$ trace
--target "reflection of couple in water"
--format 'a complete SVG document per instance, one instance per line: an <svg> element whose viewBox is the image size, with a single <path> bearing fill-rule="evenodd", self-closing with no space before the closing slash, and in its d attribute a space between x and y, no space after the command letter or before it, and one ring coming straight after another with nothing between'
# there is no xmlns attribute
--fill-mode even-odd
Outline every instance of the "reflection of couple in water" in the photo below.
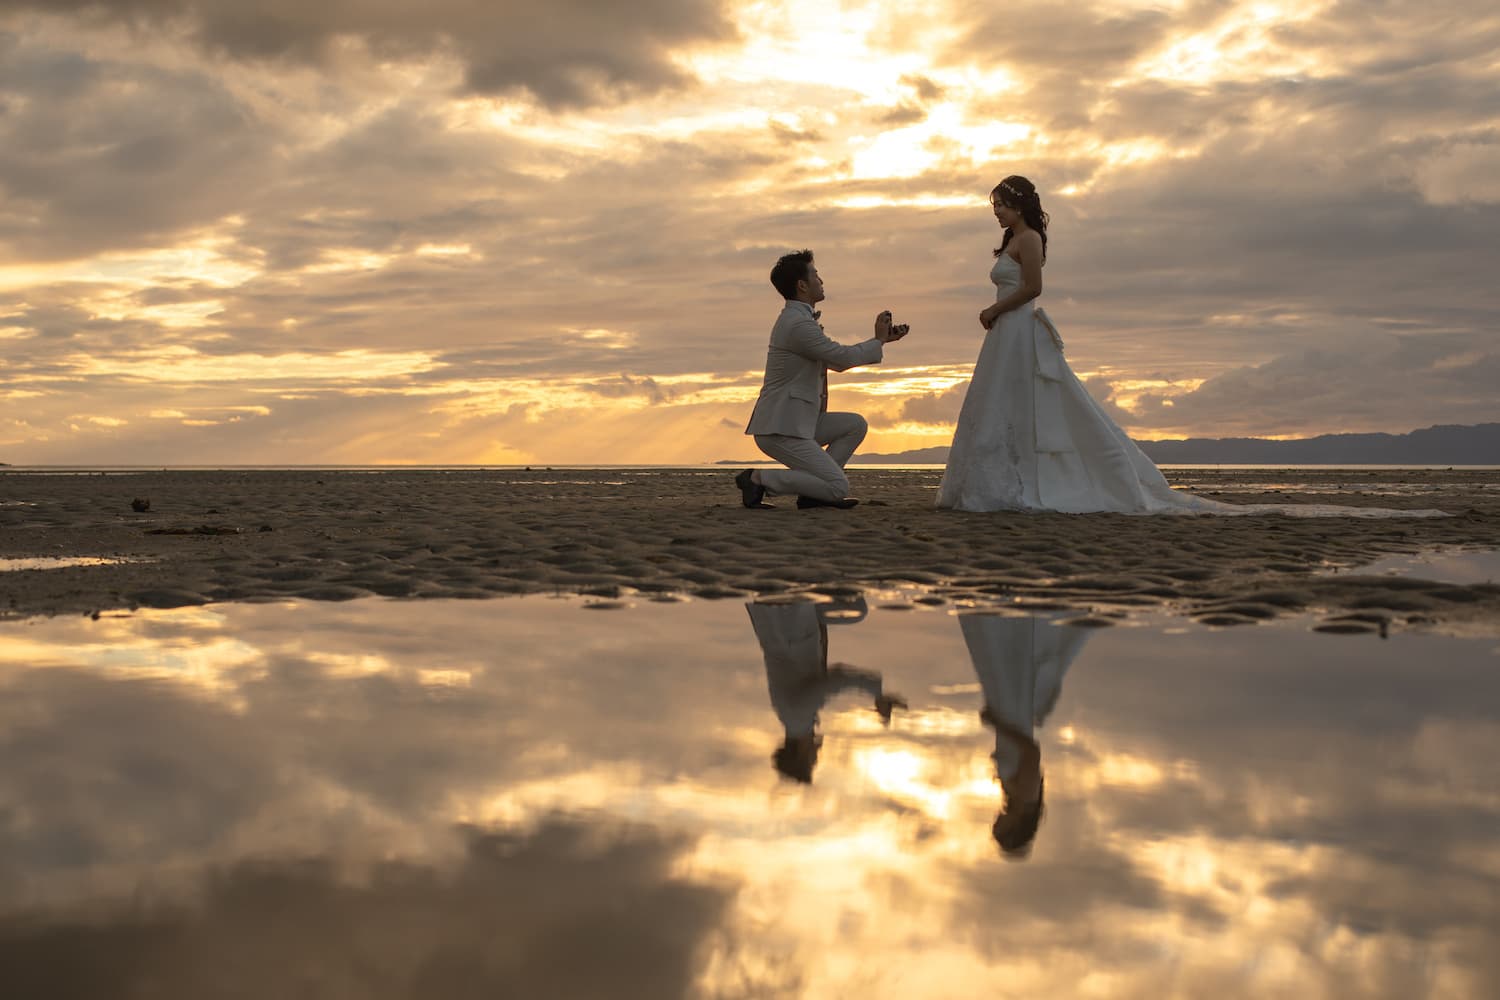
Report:
<svg viewBox="0 0 1500 1000"><path fill-rule="evenodd" d="M1014 618L988 614L960 615L959 624L985 699L980 718L995 731L995 749L992 755L1005 800L993 826L993 835L1006 856L1025 857L1037 831L1043 809L1043 784L1039 746L1033 734L1055 705L1064 673L1085 642L1088 631L1036 618ZM822 739L817 732L819 714L826 703L842 691L856 689L868 693L883 721L889 723L894 708L907 706L901 696L885 691L880 673L828 661L828 625L860 623L868 612L863 598L848 603L748 603L747 609L764 657L771 703L785 729L785 740L773 755L773 764L784 777L810 784Z"/></svg>

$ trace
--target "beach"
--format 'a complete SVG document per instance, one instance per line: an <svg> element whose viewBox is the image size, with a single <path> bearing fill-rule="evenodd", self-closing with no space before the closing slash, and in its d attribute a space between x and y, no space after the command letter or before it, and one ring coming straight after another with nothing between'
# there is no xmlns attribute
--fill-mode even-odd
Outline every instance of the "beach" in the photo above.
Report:
<svg viewBox="0 0 1500 1000"><path fill-rule="evenodd" d="M863 502L855 510L797 510L787 497L767 512L743 509L729 469L144 471L93 473L10 470L0 475L0 560L103 559L105 563L0 571L0 613L11 618L240 601L390 598L492 598L524 593L574 593L600 598L729 598L813 590L832 593L895 587L900 600L1075 609L1101 624L1143 607L1163 608L1214 625L1249 624L1292 612L1322 612L1331 629L1488 630L1500 625L1500 585L1361 574L1357 567L1390 553L1500 547L1500 472L1479 470L1169 470L1172 485L1234 503L1311 503L1446 511L1443 518L1328 518L962 513L932 509L940 471L854 469L851 489Z"/></svg>
<svg viewBox="0 0 1500 1000"><path fill-rule="evenodd" d="M747 510L726 469L0 472L0 842L6 859L0 981L24 997L434 996L890 998L980 996L997 981L1060 997L1107 978L1110 996L1192 995L1344 997L1481 996L1497 976L1499 786L1489 759L1500 718L1500 585L1500 473L1451 470L1167 470L1175 482L1224 501L1446 509L1440 518L968 514L933 509L939 470L853 470L858 508Z"/></svg>

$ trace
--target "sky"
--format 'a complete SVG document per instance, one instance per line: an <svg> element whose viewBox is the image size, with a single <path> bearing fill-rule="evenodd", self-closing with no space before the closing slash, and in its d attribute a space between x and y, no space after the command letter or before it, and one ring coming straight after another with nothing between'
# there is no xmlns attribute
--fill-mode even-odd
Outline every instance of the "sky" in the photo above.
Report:
<svg viewBox="0 0 1500 1000"><path fill-rule="evenodd" d="M868 453L947 444L983 333L976 316L995 296L987 275L1001 235L986 195L1008 173L1032 178L1052 219L1043 298L1076 373L1134 437L1294 437L1500 420L1500 298L1500 9L1482 0L1187 0L996 4L987 0L506 0L502 2L364 0L0 0L0 460L14 464L688 464L755 456L743 428L759 386L768 333L782 302L766 278L779 254L812 247L827 288L823 324L842 343L866 339L881 308L913 328L882 364L833 376L831 405L869 417Z"/></svg>

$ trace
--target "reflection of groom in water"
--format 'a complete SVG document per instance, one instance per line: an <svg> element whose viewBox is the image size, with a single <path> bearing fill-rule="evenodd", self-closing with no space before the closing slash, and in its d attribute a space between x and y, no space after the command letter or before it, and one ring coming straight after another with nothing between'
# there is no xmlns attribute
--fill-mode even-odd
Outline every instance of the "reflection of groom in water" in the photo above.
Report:
<svg viewBox="0 0 1500 1000"><path fill-rule="evenodd" d="M785 729L784 743L773 753L773 764L784 777L810 784L822 739L816 732L821 709L832 697L847 689L859 689L871 695L883 722L889 723L894 707L906 707L900 696L884 692L881 674L839 663L828 665L828 624L854 624L865 618L868 609L863 597L846 602L747 603L747 609L764 658L771 703Z"/></svg>
<svg viewBox="0 0 1500 1000"><path fill-rule="evenodd" d="M990 614L965 614L958 618L985 700L980 719L995 730L994 764L1006 799L993 827L994 838L1008 857L1023 857L1028 854L1042 815L1044 783L1040 763L1040 747L1032 733L1051 713L1059 695L1062 677L1090 634L1084 628L1056 625L1044 618L1011 618Z"/></svg>

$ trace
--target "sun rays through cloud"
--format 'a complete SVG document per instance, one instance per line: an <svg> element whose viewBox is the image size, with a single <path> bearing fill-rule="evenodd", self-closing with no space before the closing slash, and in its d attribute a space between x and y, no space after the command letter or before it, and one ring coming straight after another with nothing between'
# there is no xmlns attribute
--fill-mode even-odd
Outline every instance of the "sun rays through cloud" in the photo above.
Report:
<svg viewBox="0 0 1500 1000"><path fill-rule="evenodd" d="M6 346L0 462L58 464L110 461L699 463L747 454L743 430L778 301L765 276L780 252L813 246L830 287L824 322L837 340L862 340L882 307L914 328L884 366L834 377L835 398L870 415L872 452L945 444L982 334L974 317L990 301L989 254L1000 238L985 196L1009 172L1036 179L1053 220L1044 300L1090 390L1134 436L1300 436L1494 420L1496 308L1486 290L1496 254L1500 15L1479 3L1387 4L1372 18L1346 4L1105 0L1075 5L928 1L652 0L626 8L522 2L495 8L438 0L422 11L365 1L313 8L268 2L252 17L226 0L81 8L24 0L0 6L0 342Z"/></svg>

